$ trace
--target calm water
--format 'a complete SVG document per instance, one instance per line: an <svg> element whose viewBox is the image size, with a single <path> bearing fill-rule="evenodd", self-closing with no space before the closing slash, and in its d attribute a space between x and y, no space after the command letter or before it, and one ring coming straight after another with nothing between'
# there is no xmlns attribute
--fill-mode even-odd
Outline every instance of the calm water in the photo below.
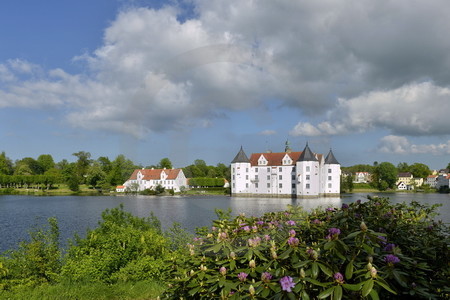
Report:
<svg viewBox="0 0 450 300"><path fill-rule="evenodd" d="M234 214L244 213L248 216L259 216L266 212L285 210L288 204L299 205L308 210L318 207L339 207L344 203L350 203L360 199L364 201L367 194L348 194L338 198L302 199L262 198L242 198L222 196L185 196L163 197L141 196L48 196L44 197L36 196L0 196L0 253L8 249L15 248L20 241L26 239L29 231L33 226L46 224L49 217L57 217L63 242L72 237L75 232L83 236L87 228L95 228L101 217L101 212L108 208L114 208L123 202L125 210L141 217L149 216L152 210L165 228L169 227L175 222L181 223L183 227L193 232L196 227L210 226L212 220L216 218L215 208L226 210L230 207ZM393 194L380 194L380 196L387 196L394 202L407 202L414 200L429 204L441 203L444 205L438 209L440 213L439 219L450 224L450 194L429 194L395 193Z"/></svg>

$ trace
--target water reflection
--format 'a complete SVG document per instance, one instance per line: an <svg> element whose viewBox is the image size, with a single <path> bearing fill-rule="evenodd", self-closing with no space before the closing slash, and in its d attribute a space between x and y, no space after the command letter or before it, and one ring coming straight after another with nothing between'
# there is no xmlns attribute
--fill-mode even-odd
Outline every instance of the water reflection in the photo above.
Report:
<svg viewBox="0 0 450 300"><path fill-rule="evenodd" d="M246 198L222 196L176 196L170 197L134 196L127 195L98 197L62 196L45 197L35 196L0 196L0 252L14 247L29 235L27 233L33 226L46 224L49 217L57 217L63 241L74 236L74 232L84 236L87 228L94 228L101 218L101 214L105 209L117 207L122 203L125 210L140 217L148 217L152 211L161 222L163 227L168 229L175 221L193 233L197 227L211 226L211 221L216 219L215 209L227 210L231 208L233 216L243 212L248 216L259 216L267 212L285 210L288 205L298 205L309 211L315 208L340 207L344 203L348 204L358 200L367 201L366 194L348 194L341 197L310 199L269 198ZM428 204L440 203L444 205L439 208L440 218L446 222L450 222L450 195L444 194L396 193L394 194L371 194L375 196L390 197L393 203L416 201Z"/></svg>

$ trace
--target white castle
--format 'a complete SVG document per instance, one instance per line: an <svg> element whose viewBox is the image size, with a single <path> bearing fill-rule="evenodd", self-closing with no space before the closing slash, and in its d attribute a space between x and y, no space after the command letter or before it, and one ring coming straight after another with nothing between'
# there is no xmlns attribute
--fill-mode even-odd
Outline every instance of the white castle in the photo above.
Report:
<svg viewBox="0 0 450 300"><path fill-rule="evenodd" d="M340 192L340 178L341 172L340 165L334 156L331 148L325 159L322 154L316 154L312 152L307 144L302 152L292 152L289 147L289 143L286 142L285 152L277 153L253 153L249 160L242 147L231 163L231 190L232 196L286 197L299 198L314 198L322 196L339 196Z"/></svg>

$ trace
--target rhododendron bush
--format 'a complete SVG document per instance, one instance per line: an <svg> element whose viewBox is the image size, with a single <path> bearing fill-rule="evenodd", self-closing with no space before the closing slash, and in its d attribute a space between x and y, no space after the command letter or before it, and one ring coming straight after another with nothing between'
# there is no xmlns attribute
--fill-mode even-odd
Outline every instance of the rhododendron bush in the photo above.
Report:
<svg viewBox="0 0 450 300"><path fill-rule="evenodd" d="M168 263L172 265L168 278L168 288L165 296L169 298L244 299L406 299L416 298L439 299L450 297L449 242L449 226L434 220L436 206L425 206L415 202L394 205L384 198L369 198L369 201L360 201L337 208L321 208L308 212L297 206L292 206L283 212L272 212L259 217L249 217L242 215L231 217L229 213L219 212L219 219L213 222L213 227L203 232L187 245L185 255L173 255Z"/></svg>

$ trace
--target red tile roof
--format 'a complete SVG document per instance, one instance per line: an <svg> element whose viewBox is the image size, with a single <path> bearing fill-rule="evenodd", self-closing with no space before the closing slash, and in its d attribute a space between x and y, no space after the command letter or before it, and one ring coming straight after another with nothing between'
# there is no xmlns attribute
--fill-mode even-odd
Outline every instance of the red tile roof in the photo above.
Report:
<svg viewBox="0 0 450 300"><path fill-rule="evenodd" d="M166 180L175 180L178 176L179 172L180 173L181 169L135 169L133 173L129 179L130 180L137 180L137 175L140 171L143 175L143 179L146 180L160 180L161 178L161 173L164 172L167 176Z"/></svg>
<svg viewBox="0 0 450 300"><path fill-rule="evenodd" d="M262 154L268 162L266 166L282 166L283 162L282 161L286 154L290 157L292 161L291 165L295 165L302 152L281 152L279 153L253 153L250 158L250 162L252 166L258 166L258 161ZM319 161L320 163L322 160L322 154L315 154Z"/></svg>

